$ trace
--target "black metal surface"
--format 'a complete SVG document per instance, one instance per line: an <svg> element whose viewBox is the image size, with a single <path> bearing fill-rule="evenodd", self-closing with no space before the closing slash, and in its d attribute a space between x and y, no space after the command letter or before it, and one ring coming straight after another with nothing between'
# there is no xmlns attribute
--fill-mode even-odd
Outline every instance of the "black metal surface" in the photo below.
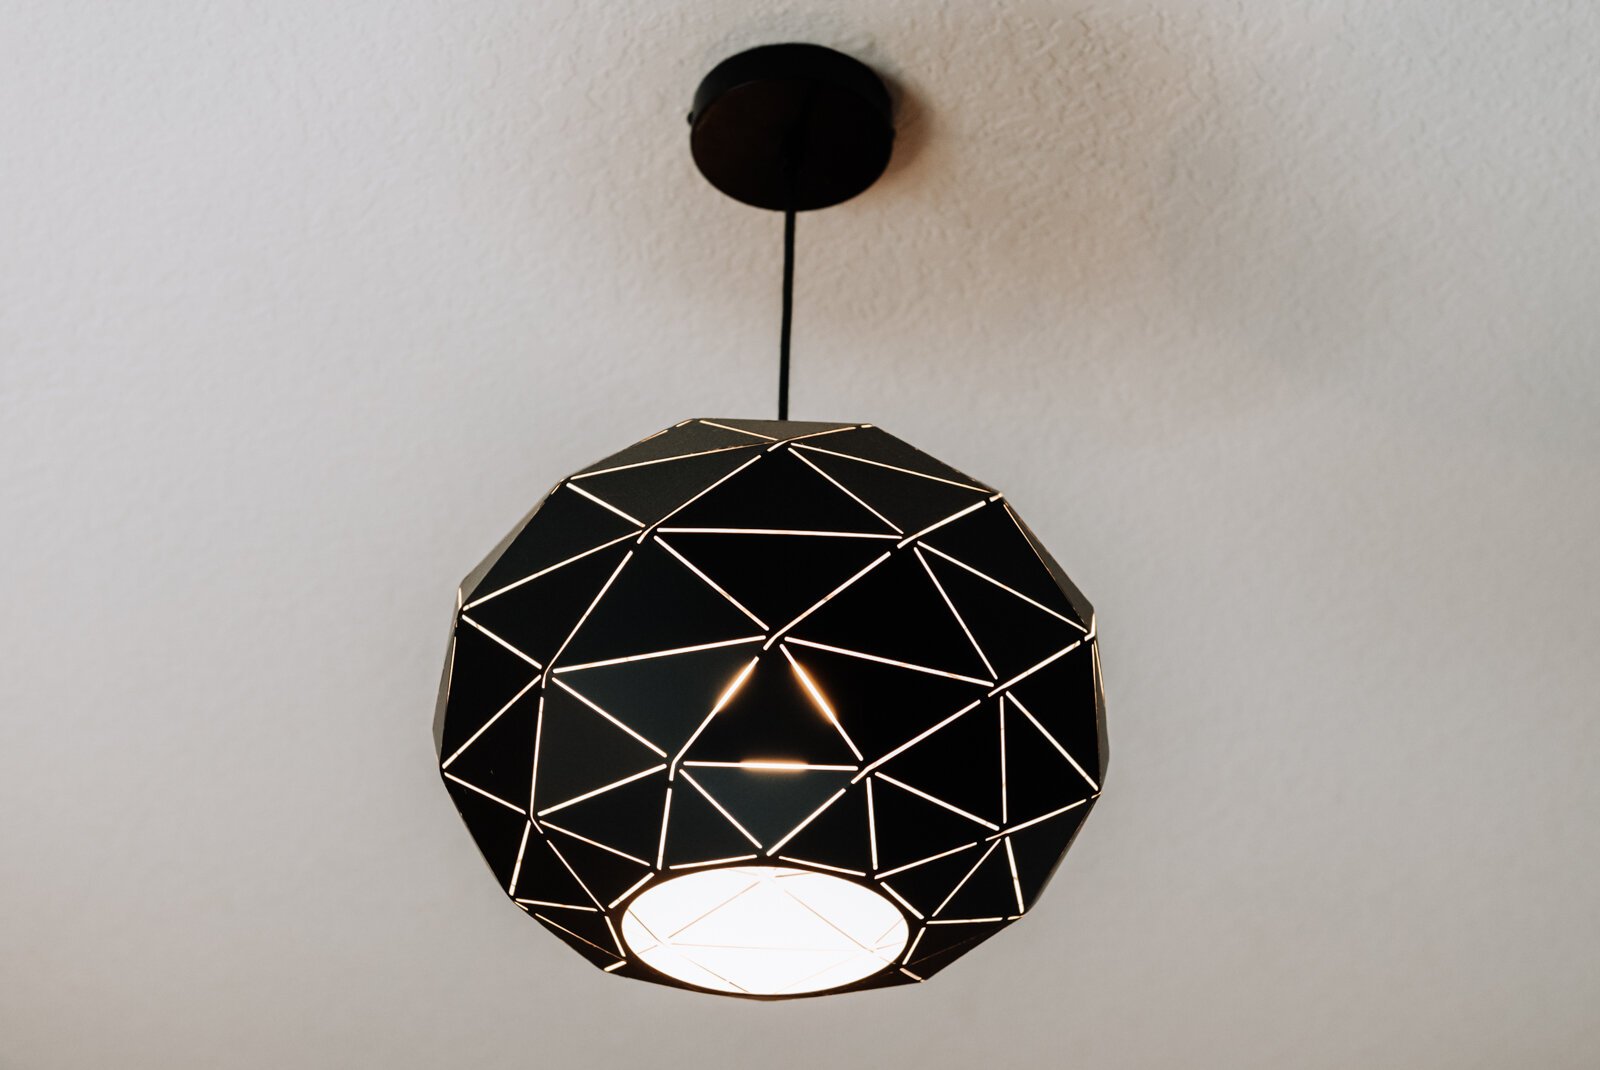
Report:
<svg viewBox="0 0 1600 1070"><path fill-rule="evenodd" d="M902 904L912 937L900 960L836 992L924 980L1031 909L1098 796L1107 758L1092 610L995 491L871 426L766 421L687 421L572 476L464 584L435 730L445 785L502 889L586 959L619 975L690 988L630 957L615 935L631 899L682 864L773 864L849 876ZM779 774L730 763L780 759L808 767Z"/></svg>
<svg viewBox="0 0 1600 1070"><path fill-rule="evenodd" d="M772 210L811 210L835 205L864 191L882 174L889 161L894 135L889 94L880 78L869 67L842 53L812 44L778 44L753 49L724 60L705 77L696 92L690 117L692 153L697 166L714 187L743 203Z"/></svg>

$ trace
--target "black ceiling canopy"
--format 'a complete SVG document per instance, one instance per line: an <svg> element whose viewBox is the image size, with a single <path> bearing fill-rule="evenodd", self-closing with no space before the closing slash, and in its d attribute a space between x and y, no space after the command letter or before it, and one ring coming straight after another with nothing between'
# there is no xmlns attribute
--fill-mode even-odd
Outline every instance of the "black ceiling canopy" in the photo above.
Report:
<svg viewBox="0 0 1600 1070"><path fill-rule="evenodd" d="M1093 610L1000 494L872 426L789 421L687 420L562 481L464 584L434 729L444 783L506 896L607 973L751 998L781 998L922 981L1030 910L1099 794L1106 756Z"/></svg>

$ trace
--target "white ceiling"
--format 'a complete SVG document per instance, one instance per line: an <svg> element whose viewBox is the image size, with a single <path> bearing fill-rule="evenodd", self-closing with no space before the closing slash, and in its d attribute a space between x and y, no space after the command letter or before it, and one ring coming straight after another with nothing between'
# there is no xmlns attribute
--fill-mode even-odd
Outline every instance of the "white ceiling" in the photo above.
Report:
<svg viewBox="0 0 1600 1070"><path fill-rule="evenodd" d="M0 487L4 510L0 798L0 1065L21 1067L546 1066L1594 1067L1600 1058L1596 745L1600 574L1600 140L1600 7L1528 0L1236 3L595 2L96 3L20 0L0 15ZM844 47L894 80L902 134L890 176L856 202L800 221L795 416L873 421L1005 489L1100 610L1113 757L1105 797L1037 913L925 987L767 1007L602 977L503 901L435 779L429 725L455 583L554 479L668 423L693 415L767 416L773 408L779 221L706 188L688 161L684 112L700 74L739 47L788 38Z"/></svg>

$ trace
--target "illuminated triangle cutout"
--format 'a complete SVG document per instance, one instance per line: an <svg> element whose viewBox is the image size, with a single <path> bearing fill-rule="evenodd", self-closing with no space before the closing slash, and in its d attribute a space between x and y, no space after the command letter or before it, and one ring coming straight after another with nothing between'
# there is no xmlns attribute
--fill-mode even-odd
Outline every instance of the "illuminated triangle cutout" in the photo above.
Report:
<svg viewBox="0 0 1600 1070"><path fill-rule="evenodd" d="M755 653L754 645L735 645L668 655L560 673L559 679L670 755L675 754L702 723Z"/></svg>
<svg viewBox="0 0 1600 1070"><path fill-rule="evenodd" d="M756 464L721 484L670 518L666 528L716 528L894 534L892 529L865 507L785 450L765 454Z"/></svg>
<svg viewBox="0 0 1600 1070"><path fill-rule="evenodd" d="M562 566L551 572L505 591L469 610L467 615L548 669L551 659L573 630L628 551L627 543L619 543Z"/></svg>
<svg viewBox="0 0 1600 1070"><path fill-rule="evenodd" d="M636 526L601 506L585 498L564 484L551 493L515 532L489 557L493 562L474 583L470 579L461 586L464 599L468 604L636 530Z"/></svg>
<svg viewBox="0 0 1600 1070"><path fill-rule="evenodd" d="M1010 679L1057 652L1083 639L1082 630L996 584L952 563L936 554L927 553L924 558L977 644L1002 681Z"/></svg>
<svg viewBox="0 0 1600 1070"><path fill-rule="evenodd" d="M1004 705L1005 729L1007 814L1008 825L1016 825L1055 811L1094 794L1095 790L1078 771L1008 697Z"/></svg>
<svg viewBox="0 0 1600 1070"><path fill-rule="evenodd" d="M539 741L539 758L534 787L535 811L554 807L663 762L663 758L559 686L546 688ZM574 755L583 755L584 761L573 761Z"/></svg>
<svg viewBox="0 0 1600 1070"><path fill-rule="evenodd" d="M990 699L942 727L881 766L878 772L933 796L958 809L998 826L1005 806L1002 782L1000 706L999 698Z"/></svg>
<svg viewBox="0 0 1600 1070"><path fill-rule="evenodd" d="M762 447L754 444L745 449L731 449L662 461L646 466L575 477L575 484L644 524L656 523L683 504L758 455Z"/></svg>
<svg viewBox="0 0 1600 1070"><path fill-rule="evenodd" d="M754 770L731 767L694 767L685 769L705 790L766 848L772 847L814 813L838 791L847 786L852 774L847 771L808 770L803 772Z"/></svg>
<svg viewBox="0 0 1600 1070"><path fill-rule="evenodd" d="M778 628L805 612L885 553L889 545L885 541L807 535L679 533L665 537L670 545L770 628Z"/></svg>
<svg viewBox="0 0 1600 1070"><path fill-rule="evenodd" d="M815 765L845 765L854 768L856 759L838 728L807 692L780 651L763 652L755 668L690 746L684 760L691 762L789 761Z"/></svg>
<svg viewBox="0 0 1600 1070"><path fill-rule="evenodd" d="M874 777L874 814L877 833L880 870L888 870L940 854L967 843L979 842L992 831L986 827L883 780Z"/></svg>
<svg viewBox="0 0 1600 1070"><path fill-rule="evenodd" d="M739 857L755 853L759 847L747 838L692 785L680 777L674 786L668 821L663 863L667 867Z"/></svg>

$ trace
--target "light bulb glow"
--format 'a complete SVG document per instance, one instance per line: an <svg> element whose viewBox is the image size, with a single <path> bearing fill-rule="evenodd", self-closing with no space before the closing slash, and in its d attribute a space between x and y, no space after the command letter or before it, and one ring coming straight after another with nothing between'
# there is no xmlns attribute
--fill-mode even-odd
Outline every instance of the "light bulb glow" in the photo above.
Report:
<svg viewBox="0 0 1600 1070"><path fill-rule="evenodd" d="M755 995L789 995L823 991L856 982L894 964L908 940L908 927L900 909L872 888L827 874L784 867L740 866L706 870L674 877L648 888L630 904L622 919L622 936L631 951L647 965L679 981L717 991Z"/></svg>

